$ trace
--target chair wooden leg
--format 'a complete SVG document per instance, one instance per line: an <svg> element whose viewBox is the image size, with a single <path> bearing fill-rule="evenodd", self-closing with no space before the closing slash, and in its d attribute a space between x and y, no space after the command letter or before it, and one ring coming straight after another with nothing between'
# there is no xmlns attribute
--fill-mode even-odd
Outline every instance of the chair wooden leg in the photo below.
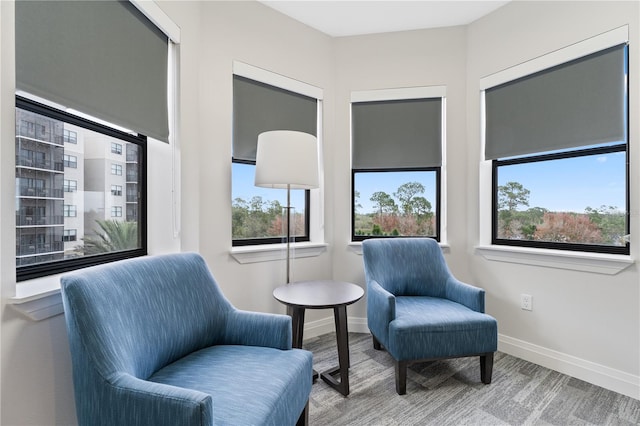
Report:
<svg viewBox="0 0 640 426"><path fill-rule="evenodd" d="M309 422L309 403L307 400L307 403L300 416L297 422L296 421L296 426L308 426Z"/></svg>
<svg viewBox="0 0 640 426"><path fill-rule="evenodd" d="M380 343L376 338L376 337L372 335L373 344L373 348L376 350L381 350L382 348Z"/></svg>
<svg viewBox="0 0 640 426"><path fill-rule="evenodd" d="M396 361L395 366L395 373L396 391L398 395L402 395L406 394L406 387L407 369L408 363L405 361Z"/></svg>
<svg viewBox="0 0 640 426"><path fill-rule="evenodd" d="M493 364L494 353L488 353L481 356L480 357L481 381L485 384L490 384L492 380L492 376Z"/></svg>

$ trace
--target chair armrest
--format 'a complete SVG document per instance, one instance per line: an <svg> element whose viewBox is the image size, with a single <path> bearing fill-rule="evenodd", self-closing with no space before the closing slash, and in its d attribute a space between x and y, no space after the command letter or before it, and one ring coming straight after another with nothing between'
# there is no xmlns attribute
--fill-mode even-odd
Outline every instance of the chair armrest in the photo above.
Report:
<svg viewBox="0 0 640 426"><path fill-rule="evenodd" d="M99 418L95 424L133 424L141 426L164 425L197 425L208 426L213 425L213 402L211 396L199 391L142 380L125 373L118 373L109 381L110 391L102 396L109 399L97 406L108 408L95 413ZM90 404L91 397L81 400Z"/></svg>
<svg viewBox="0 0 640 426"><path fill-rule="evenodd" d="M462 282L451 276L447 279L446 288L446 296L448 299L466 306L474 311L484 313L485 311L485 291L482 289Z"/></svg>
<svg viewBox="0 0 640 426"><path fill-rule="evenodd" d="M389 323L396 318L396 303L395 296L386 290L375 280L369 280L367 283L367 320L369 329L384 346L388 345Z"/></svg>
<svg viewBox="0 0 640 426"><path fill-rule="evenodd" d="M234 309L228 314L224 336L224 344L229 344L255 346L270 347L286 350L292 348L292 331L291 318L287 315L253 312Z"/></svg>

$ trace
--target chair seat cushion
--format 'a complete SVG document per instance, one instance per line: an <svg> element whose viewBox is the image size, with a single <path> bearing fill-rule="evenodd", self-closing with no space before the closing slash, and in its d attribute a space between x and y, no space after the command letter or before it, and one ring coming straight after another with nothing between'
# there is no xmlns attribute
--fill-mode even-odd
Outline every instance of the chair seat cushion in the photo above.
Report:
<svg viewBox="0 0 640 426"><path fill-rule="evenodd" d="M163 368L150 377L149 381L197 390L212 395L214 425L281 425L295 423L306 404L311 389L312 369L312 356L310 352L298 349L282 350L264 347L221 345L206 348L193 353ZM308 378L301 382L300 377Z"/></svg>
<svg viewBox="0 0 640 426"><path fill-rule="evenodd" d="M445 299L423 296L402 296L396 298L396 318L389 324L389 344L387 349L397 361L463 356L493 352L497 350L497 321L492 317L486 314L474 311L461 304Z"/></svg>

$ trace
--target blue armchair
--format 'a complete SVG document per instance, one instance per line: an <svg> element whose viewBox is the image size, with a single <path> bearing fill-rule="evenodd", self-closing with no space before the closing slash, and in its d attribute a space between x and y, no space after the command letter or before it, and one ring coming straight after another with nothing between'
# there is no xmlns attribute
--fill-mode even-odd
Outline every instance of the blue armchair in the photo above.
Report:
<svg viewBox="0 0 640 426"><path fill-rule="evenodd" d="M435 240L427 238L366 239L362 245L367 291L367 316L368 326L372 334L374 348L379 350L383 346L395 360L397 393L401 395L406 393L407 366L411 363L446 358L473 356L480 356L481 381L486 384L491 382L493 362L493 354L497 349L497 323L495 319L484 313L484 290L461 282L454 278L447 267L439 245Z"/></svg>
<svg viewBox="0 0 640 426"><path fill-rule="evenodd" d="M257 313L238 310L225 298L202 258L193 252L130 259L83 270L61 277L62 293L71 352L77 416L80 425L168 425L285 425L308 423L308 405L312 376L312 356L310 352L292 348L291 318L284 315Z"/></svg>

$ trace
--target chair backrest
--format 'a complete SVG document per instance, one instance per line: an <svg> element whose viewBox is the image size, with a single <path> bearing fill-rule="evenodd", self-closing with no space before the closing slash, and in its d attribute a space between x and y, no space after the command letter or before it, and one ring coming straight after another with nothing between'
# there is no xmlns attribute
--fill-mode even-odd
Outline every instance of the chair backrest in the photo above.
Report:
<svg viewBox="0 0 640 426"><path fill-rule="evenodd" d="M440 247L436 241L430 238L381 238L363 240L363 256L366 281L375 280L385 289L396 296L418 296L445 297L445 287L447 279L451 276Z"/></svg>
<svg viewBox="0 0 640 426"><path fill-rule="evenodd" d="M63 276L61 280L63 300L72 354L84 366L92 365L98 374L105 378L116 372L125 372L141 379L145 379L162 367L194 351L216 343L223 332L228 311L234 309L221 292L202 257L194 253L175 254L143 257L121 261L90 268Z"/></svg>

